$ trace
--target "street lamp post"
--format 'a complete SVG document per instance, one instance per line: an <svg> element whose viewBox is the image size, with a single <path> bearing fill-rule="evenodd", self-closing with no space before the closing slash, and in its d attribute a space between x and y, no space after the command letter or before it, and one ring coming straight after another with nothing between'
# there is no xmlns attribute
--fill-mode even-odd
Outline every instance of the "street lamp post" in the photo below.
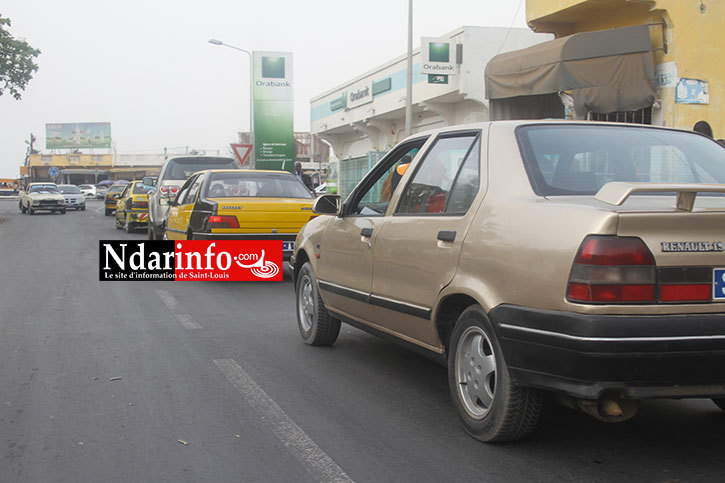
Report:
<svg viewBox="0 0 725 483"><path fill-rule="evenodd" d="M214 45L223 46L246 53L249 57L250 92L249 103L250 103L249 110L249 130L250 142L252 145L252 149L249 155L250 162L253 168L255 161L254 150L253 123L254 120L253 113L253 60L252 53L247 50L227 44L217 39L210 39L209 42Z"/></svg>

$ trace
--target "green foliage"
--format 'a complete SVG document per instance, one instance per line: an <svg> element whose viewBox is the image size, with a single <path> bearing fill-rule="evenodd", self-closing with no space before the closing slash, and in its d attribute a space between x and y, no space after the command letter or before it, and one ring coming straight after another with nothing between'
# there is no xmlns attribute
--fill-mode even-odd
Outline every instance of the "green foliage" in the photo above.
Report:
<svg viewBox="0 0 725 483"><path fill-rule="evenodd" d="M7 29L11 24L10 19L0 17L0 97L7 91L16 99L21 99L21 93L25 88L38 68L35 59L42 52L32 47L24 40L14 38Z"/></svg>

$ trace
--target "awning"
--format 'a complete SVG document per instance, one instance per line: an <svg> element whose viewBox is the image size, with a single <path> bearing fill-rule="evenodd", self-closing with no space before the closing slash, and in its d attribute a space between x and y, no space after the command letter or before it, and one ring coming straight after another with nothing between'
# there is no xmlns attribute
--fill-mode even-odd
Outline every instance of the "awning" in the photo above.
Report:
<svg viewBox="0 0 725 483"><path fill-rule="evenodd" d="M642 25L609 30L579 33L538 44L528 48L497 55L490 60L485 69L486 97L491 100L571 91L576 112L582 114L587 112L604 113L641 109L651 105L655 99L655 75L651 41L648 25Z"/></svg>

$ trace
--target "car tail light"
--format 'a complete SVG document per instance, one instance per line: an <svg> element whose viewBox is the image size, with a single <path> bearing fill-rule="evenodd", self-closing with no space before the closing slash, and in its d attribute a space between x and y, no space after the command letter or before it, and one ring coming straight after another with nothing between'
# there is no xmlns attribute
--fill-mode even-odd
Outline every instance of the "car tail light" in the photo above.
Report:
<svg viewBox="0 0 725 483"><path fill-rule="evenodd" d="M148 209L148 201L135 201L133 204L133 206L137 209Z"/></svg>
<svg viewBox="0 0 725 483"><path fill-rule="evenodd" d="M172 194L176 194L178 192L179 188L180 187L175 186L171 186L169 189L169 190Z"/></svg>
<svg viewBox="0 0 725 483"><path fill-rule="evenodd" d="M208 224L209 228L239 228L237 217L232 215L211 215L208 219Z"/></svg>
<svg viewBox="0 0 725 483"><path fill-rule="evenodd" d="M583 241L576 255L569 279L567 291L567 299L574 302L615 303L653 303L656 299L656 276L654 257L641 239L609 236L588 236Z"/></svg>
<svg viewBox="0 0 725 483"><path fill-rule="evenodd" d="M160 193L166 195L164 194L168 194L168 190L169 191L167 186L161 186L159 189Z"/></svg>

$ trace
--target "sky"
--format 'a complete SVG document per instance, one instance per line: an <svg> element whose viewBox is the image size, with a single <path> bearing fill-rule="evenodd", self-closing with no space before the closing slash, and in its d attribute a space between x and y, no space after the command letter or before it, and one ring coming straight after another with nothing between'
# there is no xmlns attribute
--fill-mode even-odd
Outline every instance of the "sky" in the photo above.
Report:
<svg viewBox="0 0 725 483"><path fill-rule="evenodd" d="M228 144L236 141L236 132L249 130L249 58L242 52L208 43L213 38L249 51L292 51L294 58L295 131L309 131L310 99L406 52L408 0L274 0L270 1L100 0L2 0L0 15L11 20L10 33L43 51L36 61L40 67L18 101L8 94L0 96L0 177L16 177L27 152L26 141L32 132L38 140L35 147L45 151L45 123L110 122L116 153L161 153L165 147L177 151L185 149L216 150L228 155ZM525 0L413 0L413 47L418 48L422 36L440 36L464 25L525 28Z"/></svg>

